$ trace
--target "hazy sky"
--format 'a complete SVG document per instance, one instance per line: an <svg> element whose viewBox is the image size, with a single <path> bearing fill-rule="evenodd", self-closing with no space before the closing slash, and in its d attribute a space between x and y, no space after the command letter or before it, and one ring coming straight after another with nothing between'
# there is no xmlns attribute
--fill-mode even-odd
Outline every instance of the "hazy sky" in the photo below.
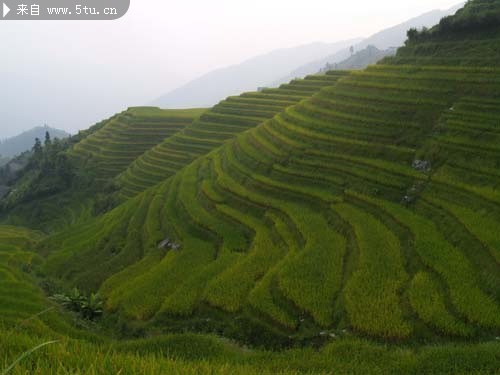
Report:
<svg viewBox="0 0 500 375"><path fill-rule="evenodd" d="M369 35L423 13L438 8L445 9L457 4L457 0L357 0L343 1L321 0L174 0L132 0L128 14L118 21L44 22L0 22L0 138L43 123L73 131L87 127L102 118L129 106L144 104L188 81L216 68L227 66L275 49L300 45L317 41L331 42ZM74 114L71 120L67 114Z"/></svg>

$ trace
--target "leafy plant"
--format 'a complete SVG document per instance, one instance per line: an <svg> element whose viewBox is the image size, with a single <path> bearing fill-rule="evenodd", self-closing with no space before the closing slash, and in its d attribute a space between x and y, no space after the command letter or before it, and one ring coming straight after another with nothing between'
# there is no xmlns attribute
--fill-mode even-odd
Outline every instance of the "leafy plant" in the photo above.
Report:
<svg viewBox="0 0 500 375"><path fill-rule="evenodd" d="M93 320L103 314L103 301L98 293L91 293L89 297L83 300L81 307L81 311L84 318L91 320Z"/></svg>
<svg viewBox="0 0 500 375"><path fill-rule="evenodd" d="M103 301L98 293L92 293L88 296L86 296L80 292L78 288L73 288L71 292L67 294L57 294L52 297L52 299L59 303L67 309L81 314L83 318L90 320L94 320L103 314Z"/></svg>

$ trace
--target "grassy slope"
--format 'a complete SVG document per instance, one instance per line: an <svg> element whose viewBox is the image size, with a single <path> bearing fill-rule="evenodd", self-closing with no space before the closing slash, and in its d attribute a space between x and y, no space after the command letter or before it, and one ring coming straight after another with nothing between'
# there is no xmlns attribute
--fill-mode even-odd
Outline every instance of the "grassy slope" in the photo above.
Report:
<svg viewBox="0 0 500 375"><path fill-rule="evenodd" d="M92 164L96 170L98 178L107 179L113 178L127 168L132 161L143 153L184 128L203 113L204 109L176 110L163 110L151 107L131 108L113 117L100 129L83 140L74 147L73 156Z"/></svg>
<svg viewBox="0 0 500 375"><path fill-rule="evenodd" d="M495 371L494 363L498 360L499 344L453 345L421 348L418 352L411 349L392 349L365 341L349 338L333 342L319 351L311 349L298 349L276 353L244 349L217 337L188 334L163 336L141 340L115 341L74 329L66 323L67 319L58 312L58 307L47 301L43 294L34 284L34 280L28 272L38 257L31 251L41 235L37 232L11 227L0 227L1 246L0 250L1 262L0 272L2 283L0 305L0 346L2 353L0 360L0 369L7 369L26 352L25 357L10 370L9 374L43 373L60 374L139 374L181 373L186 374L215 373L220 374L238 374L281 373L285 374L347 372L378 374L402 373L419 374L434 370L455 368L457 374L488 374ZM31 353L29 351L46 343L51 343Z"/></svg>
<svg viewBox="0 0 500 375"><path fill-rule="evenodd" d="M198 119L181 131L177 132L146 152L135 160L118 178L121 187L121 195L125 198L130 198L170 177L197 158L216 148L245 131L274 116L285 108L313 95L323 87L330 85L336 80L336 76L325 77L311 76L301 80L295 80L276 89L267 89L254 93L246 93L238 97L229 97L205 113ZM338 71L338 76L346 74Z"/></svg>
<svg viewBox="0 0 500 375"><path fill-rule="evenodd" d="M499 272L495 225L478 226L479 220L495 223L500 217L495 206L498 199L495 187L495 120L500 103L489 98L499 94L498 70L470 68L418 68L380 65L343 78L335 85L240 136L192 164L161 185L137 197L88 227L89 236L79 229L59 235L57 246L49 242L48 246L63 249L49 256L46 271L93 290L99 287L108 299L108 308L129 319L155 322L158 326L167 316L189 316L205 303L231 313L244 314L279 327L293 337L309 336L325 328L338 334L345 328L376 337L396 339L474 336L488 341L500 333ZM167 236L182 244L181 252L158 250L155 245ZM412 162L418 158L431 161L432 169L423 173L412 168ZM417 291L423 280L435 290L433 299ZM482 131L489 134L478 150L477 138ZM471 118L466 129L455 123L462 118ZM469 171L470 181L456 178L463 171ZM484 172L475 177L472 171L481 167ZM380 292L375 309L371 298ZM406 195L409 207L399 205ZM434 233L428 239L421 233ZM490 114L484 115L486 105Z"/></svg>
<svg viewBox="0 0 500 375"><path fill-rule="evenodd" d="M39 197L34 201L28 201L0 213L2 222L14 225L35 227L47 233L54 233L67 227L87 221L95 215L95 211L105 211L116 199L110 196L116 188L112 183L114 177L127 167L135 158L193 122L197 118L206 110L202 109L176 110L165 110L149 107L131 108L80 133L71 139L71 146L67 152L74 167L74 171L77 176L70 188L56 193ZM12 190L23 191L23 185L31 181L28 173L13 186Z"/></svg>
<svg viewBox="0 0 500 375"><path fill-rule="evenodd" d="M9 373L16 374L36 373L65 374L229 374L375 374L433 374L452 373L456 375L484 375L497 373L499 357L499 344L456 345L430 346L418 350L390 348L356 339L344 340L327 345L319 351L311 349L298 349L278 353L255 351L244 352L229 348L215 338L181 335L140 342L124 342L110 346L109 344L90 344L82 341L64 340L35 352L25 359ZM6 342L10 345L0 361L0 366L11 363L23 350L27 350L42 342L42 338L35 338L24 333L18 333ZM5 345L4 335L1 336L0 345Z"/></svg>

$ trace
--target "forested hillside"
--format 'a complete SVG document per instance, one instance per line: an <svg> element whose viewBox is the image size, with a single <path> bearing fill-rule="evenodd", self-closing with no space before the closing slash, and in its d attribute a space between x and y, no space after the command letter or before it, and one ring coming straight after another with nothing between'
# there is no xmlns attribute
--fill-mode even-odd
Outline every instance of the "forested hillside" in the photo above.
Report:
<svg viewBox="0 0 500 375"><path fill-rule="evenodd" d="M62 139L66 138L70 135L64 131L52 128L46 125L46 126L37 127L18 135L7 139L0 138L0 157L12 158L26 151L30 151L34 143L36 138L44 140L46 132L49 132L52 138L57 138Z"/></svg>

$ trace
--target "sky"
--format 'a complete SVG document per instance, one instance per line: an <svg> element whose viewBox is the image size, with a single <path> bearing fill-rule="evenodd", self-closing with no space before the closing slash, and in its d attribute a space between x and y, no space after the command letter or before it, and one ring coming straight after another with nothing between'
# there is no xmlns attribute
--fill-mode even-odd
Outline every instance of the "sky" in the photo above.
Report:
<svg viewBox="0 0 500 375"><path fill-rule="evenodd" d="M111 21L0 21L0 139L17 134L24 130L46 123L73 133L130 106L142 105L211 70L231 65L270 51L315 42L333 42L359 37L367 37L374 33L434 9L447 9L457 4L460 0L355 0L345 1L323 0L174 0L131 0L130 10L122 19Z"/></svg>

